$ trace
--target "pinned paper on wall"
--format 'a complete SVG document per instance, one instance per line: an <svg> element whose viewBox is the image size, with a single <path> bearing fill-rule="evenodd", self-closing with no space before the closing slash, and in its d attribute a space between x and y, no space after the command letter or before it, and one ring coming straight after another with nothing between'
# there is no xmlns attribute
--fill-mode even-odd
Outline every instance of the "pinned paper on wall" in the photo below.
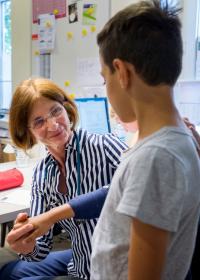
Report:
<svg viewBox="0 0 200 280"><path fill-rule="evenodd" d="M82 93L83 97L105 97L106 95L106 90L105 86L91 86L89 87L83 87L82 89Z"/></svg>
<svg viewBox="0 0 200 280"><path fill-rule="evenodd" d="M77 3L73 3L75 4L68 5L68 13L69 23L74 23L78 21L78 12Z"/></svg>
<svg viewBox="0 0 200 280"><path fill-rule="evenodd" d="M33 23L37 23L38 17L41 14L53 14L57 17L55 18L61 18L66 16L66 0L32 0L33 22Z"/></svg>
<svg viewBox="0 0 200 280"><path fill-rule="evenodd" d="M77 61L77 76L76 74L77 80L77 84L80 86L96 86L100 85L102 86L104 82L102 77L100 74L101 69L99 59L99 58L94 57L96 58L78 58Z"/></svg>
<svg viewBox="0 0 200 280"><path fill-rule="evenodd" d="M97 5L98 4L84 4L83 6L82 23L84 25L95 25L96 23Z"/></svg>
<svg viewBox="0 0 200 280"><path fill-rule="evenodd" d="M39 45L39 49L41 54L49 53L50 52L54 49L55 45L55 15L45 14L43 15L39 15L38 24L39 33L38 31Z"/></svg>

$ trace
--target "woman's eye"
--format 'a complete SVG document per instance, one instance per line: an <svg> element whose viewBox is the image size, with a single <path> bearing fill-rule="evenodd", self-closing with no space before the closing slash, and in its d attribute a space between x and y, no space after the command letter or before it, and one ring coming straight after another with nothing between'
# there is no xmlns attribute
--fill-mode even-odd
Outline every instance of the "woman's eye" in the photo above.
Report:
<svg viewBox="0 0 200 280"><path fill-rule="evenodd" d="M44 125L44 121L45 122L43 118L39 119L38 119L34 121L33 126L35 128L40 128Z"/></svg>
<svg viewBox="0 0 200 280"><path fill-rule="evenodd" d="M51 116L54 117L59 116L62 112L62 107L58 107L56 108L51 112Z"/></svg>

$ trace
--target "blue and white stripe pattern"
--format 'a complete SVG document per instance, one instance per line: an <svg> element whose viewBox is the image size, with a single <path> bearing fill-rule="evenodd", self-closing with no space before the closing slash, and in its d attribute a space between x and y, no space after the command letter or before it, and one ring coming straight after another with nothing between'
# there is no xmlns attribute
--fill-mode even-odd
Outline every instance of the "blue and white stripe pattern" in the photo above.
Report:
<svg viewBox="0 0 200 280"><path fill-rule="evenodd" d="M84 130L80 129L73 133L70 143L66 146L66 178L67 194L59 193L58 188L60 172L58 164L53 157L49 154L36 167L33 178L32 191L31 212L31 216L35 216L52 208L63 204L77 196L77 138L79 139L80 155L80 169L81 193L84 194L98 189L109 184L119 163L122 152L128 147L112 134L101 135L95 134L90 134ZM63 229L67 231L71 239L73 254L73 258L66 269L66 274L71 275L85 279L89 279L91 246L91 238L98 219L91 219L80 222L73 219L67 219L59 222ZM38 238L34 252L20 257L30 262L31 260L39 261L45 258L51 249L52 245L53 229L51 229L45 236Z"/></svg>

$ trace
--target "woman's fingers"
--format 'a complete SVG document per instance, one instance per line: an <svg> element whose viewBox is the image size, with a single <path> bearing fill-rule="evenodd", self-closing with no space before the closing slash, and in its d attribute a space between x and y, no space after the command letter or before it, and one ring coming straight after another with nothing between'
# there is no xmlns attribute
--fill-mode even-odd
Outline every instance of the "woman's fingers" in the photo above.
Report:
<svg viewBox="0 0 200 280"><path fill-rule="evenodd" d="M39 230L35 229L29 236L28 234L28 237L24 239L24 241L22 242L27 243L33 242L36 238L40 236Z"/></svg>
<svg viewBox="0 0 200 280"><path fill-rule="evenodd" d="M10 244L16 241L21 238L28 233L30 233L34 228L35 227L31 224L27 224L17 229L11 231L7 236L7 242Z"/></svg>

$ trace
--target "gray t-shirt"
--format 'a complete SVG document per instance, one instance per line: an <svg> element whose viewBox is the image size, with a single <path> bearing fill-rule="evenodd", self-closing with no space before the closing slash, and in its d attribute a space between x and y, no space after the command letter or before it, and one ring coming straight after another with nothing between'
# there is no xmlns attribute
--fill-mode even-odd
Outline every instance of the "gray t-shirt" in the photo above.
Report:
<svg viewBox="0 0 200 280"><path fill-rule="evenodd" d="M194 139L187 129L172 127L165 127L150 136L139 142L131 149L124 154L122 161L115 174L112 182L111 187L93 236L93 244L91 270L91 280L124 280L128 279L128 256L130 233L130 227L131 225L133 216L145 223L171 232L170 242L168 247L164 271L162 280L183 280L188 270L191 260L194 247L198 221L200 212L200 167Z"/></svg>

